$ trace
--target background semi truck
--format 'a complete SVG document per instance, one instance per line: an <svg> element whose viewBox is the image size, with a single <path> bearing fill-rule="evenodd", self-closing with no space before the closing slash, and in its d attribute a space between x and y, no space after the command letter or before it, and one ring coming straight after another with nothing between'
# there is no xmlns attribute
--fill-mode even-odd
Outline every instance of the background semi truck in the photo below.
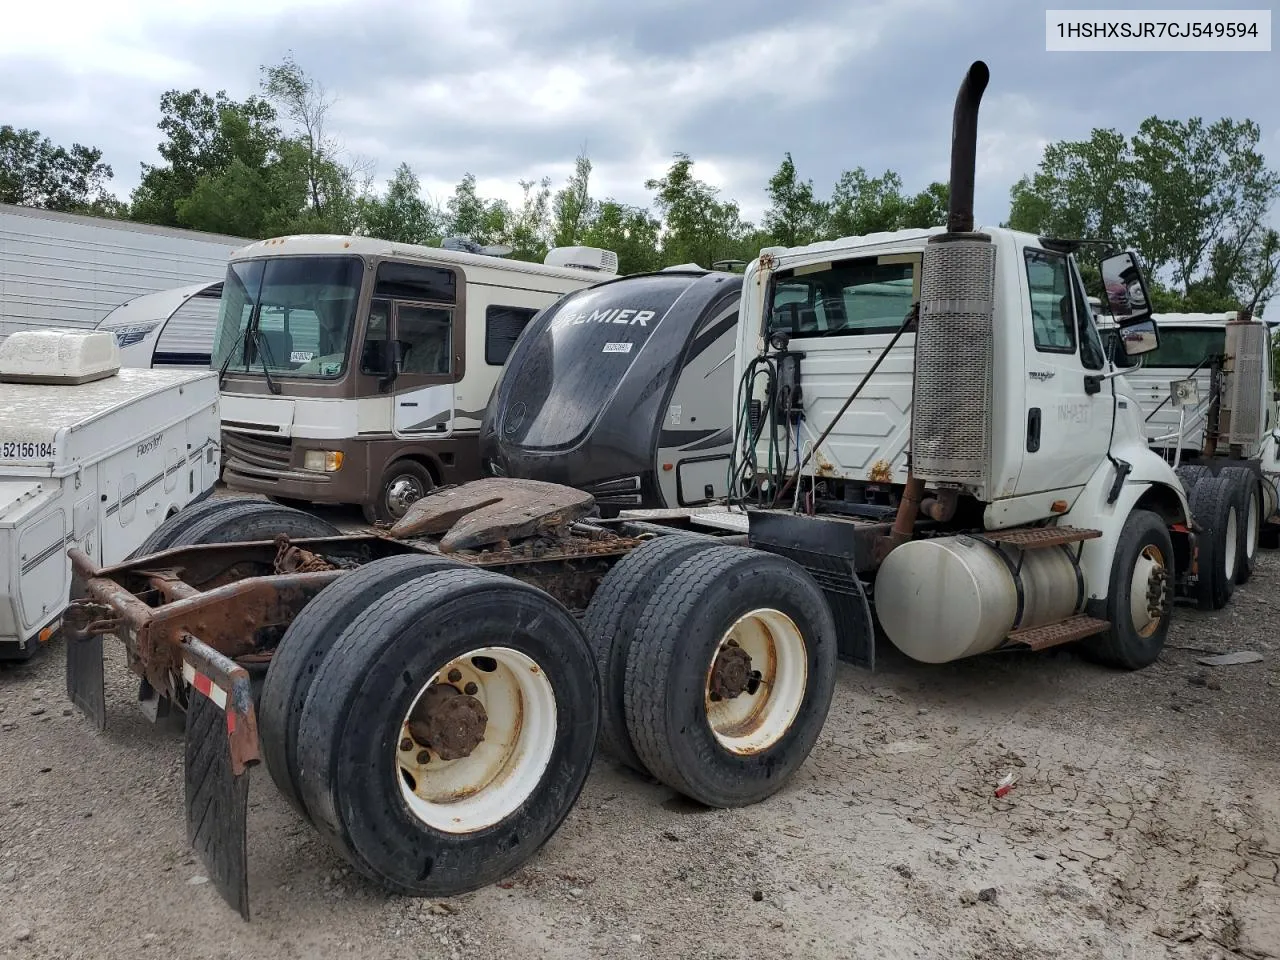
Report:
<svg viewBox="0 0 1280 960"><path fill-rule="evenodd" d="M78 588L69 630L67 690L102 725L102 635L116 634L130 650L132 666L161 698L186 709L185 791L189 833L221 894L248 917L246 822L249 770L262 759L281 794L362 874L401 894L442 896L484 885L519 867L556 831L584 784L602 715L606 742L629 764L702 804L725 807L761 802L786 784L814 746L831 704L838 654L870 664L877 625L912 658L937 663L1000 648L1035 649L1080 641L1085 654L1123 668L1143 668L1161 652L1177 591L1194 582L1196 536L1178 477L1144 442L1137 405L1104 355L1070 254L1027 234L972 228L977 108L988 78L985 64L973 64L956 98L948 230L867 237L762 255L744 275L736 365L743 410L735 506L598 519L590 493L526 478L489 477L416 500L386 533L339 536L320 519L272 503L210 503L170 519L151 543L159 552L105 569L73 549ZM1117 316L1129 354L1151 350L1159 334L1140 308ZM1127 273L1144 293L1136 257L1124 253L1103 263L1103 273ZM889 310L881 285L900 280L909 293ZM878 285L875 311L856 301L861 282ZM613 336L636 349L642 333L627 322ZM514 403L498 405L497 423L515 415ZM266 667L259 698L250 676Z"/></svg>
<svg viewBox="0 0 1280 960"><path fill-rule="evenodd" d="M18 330L50 328L93 329L118 307L141 296L202 282L213 283L222 280L230 254L250 241L233 237L97 217L0 204L0 338ZM153 316L129 325L130 343L156 330L154 349L145 363L131 354L124 357L125 366L208 366L216 315L216 293L213 298L196 298L177 311L161 331L156 329L161 317Z"/></svg>
<svg viewBox="0 0 1280 960"><path fill-rule="evenodd" d="M1226 519L1205 558L1206 576L1202 604L1211 607L1220 606L1231 595L1233 584L1247 581L1253 572L1258 547L1280 545L1280 401L1275 370L1275 327L1245 311L1220 314L1175 314L1161 316L1162 346L1126 371L1142 406L1148 444L1175 466L1195 506L1212 511L1219 500L1227 500ZM1114 332L1108 329L1108 343L1113 342Z"/></svg>

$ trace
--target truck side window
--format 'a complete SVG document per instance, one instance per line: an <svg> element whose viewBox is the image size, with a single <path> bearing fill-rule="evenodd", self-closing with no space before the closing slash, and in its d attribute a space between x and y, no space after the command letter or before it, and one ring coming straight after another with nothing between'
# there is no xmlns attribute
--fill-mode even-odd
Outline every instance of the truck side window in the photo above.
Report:
<svg viewBox="0 0 1280 960"><path fill-rule="evenodd" d="M450 310L415 304L398 303L396 313L396 337L402 350L404 374L413 375L438 376L450 373L452 368L451 341L452 314Z"/></svg>
<svg viewBox="0 0 1280 960"><path fill-rule="evenodd" d="M897 332L917 296L919 262L902 262L901 258L887 256L851 259L804 269L803 273L781 272L775 283L769 323L789 327L793 336L845 336Z"/></svg>
<svg viewBox="0 0 1280 960"><path fill-rule="evenodd" d="M1102 370L1106 364L1105 351L1087 299L1085 295L1083 282L1079 274L1078 267L1073 263L1071 271L1071 284L1080 345L1080 353L1082 364L1087 370Z"/></svg>
<svg viewBox="0 0 1280 960"><path fill-rule="evenodd" d="M485 331L485 359L487 364L500 366L505 363L521 332L538 312L534 309L491 305L486 308Z"/></svg>
<svg viewBox="0 0 1280 960"><path fill-rule="evenodd" d="M1076 337L1072 303L1072 292L1067 258L1061 254L1034 248L1023 248L1028 282L1032 323L1035 347L1039 352L1074 353Z"/></svg>

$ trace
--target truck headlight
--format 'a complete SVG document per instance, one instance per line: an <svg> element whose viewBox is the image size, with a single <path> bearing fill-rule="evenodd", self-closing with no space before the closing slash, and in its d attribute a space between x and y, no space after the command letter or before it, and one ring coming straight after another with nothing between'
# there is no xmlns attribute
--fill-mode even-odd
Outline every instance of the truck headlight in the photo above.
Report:
<svg viewBox="0 0 1280 960"><path fill-rule="evenodd" d="M345 455L339 451L309 450L304 452L303 469L314 472L335 472L341 468Z"/></svg>

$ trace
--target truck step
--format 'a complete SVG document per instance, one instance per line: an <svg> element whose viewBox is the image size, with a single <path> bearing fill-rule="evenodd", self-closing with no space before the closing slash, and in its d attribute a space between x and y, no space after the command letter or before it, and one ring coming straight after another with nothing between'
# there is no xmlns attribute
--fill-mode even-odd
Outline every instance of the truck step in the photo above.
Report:
<svg viewBox="0 0 1280 960"><path fill-rule="evenodd" d="M1083 615L1076 615L1055 623L1014 631L1008 635L1007 644L1024 646L1034 651L1039 651L1050 647L1075 641L1103 632L1111 627L1109 621Z"/></svg>
<svg viewBox="0 0 1280 960"><path fill-rule="evenodd" d="M1099 530L1079 528L1068 526L1056 526L1052 527L1020 527L984 532L980 538L993 543L1000 543L1026 550L1039 549L1079 542L1100 537L1103 533Z"/></svg>

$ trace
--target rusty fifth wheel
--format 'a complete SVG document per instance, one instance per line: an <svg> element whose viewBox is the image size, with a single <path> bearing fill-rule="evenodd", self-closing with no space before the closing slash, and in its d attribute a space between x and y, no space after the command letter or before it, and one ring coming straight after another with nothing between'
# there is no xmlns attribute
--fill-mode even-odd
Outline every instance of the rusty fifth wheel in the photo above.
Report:
<svg viewBox="0 0 1280 960"><path fill-rule="evenodd" d="M758 802L781 788L809 754L825 719L833 693L836 664L836 626L821 590L805 570L788 559L747 548L717 546L684 560L656 585L635 628L627 661L625 691L626 722L632 745L652 775L678 791L709 806L730 807Z"/></svg>
<svg viewBox="0 0 1280 960"><path fill-rule="evenodd" d="M529 859L557 828L577 798L589 768L598 731L599 687L592 655L575 620L558 601L537 588L491 571L456 568L430 571L372 599L338 637L316 671L298 721L296 770L301 803L321 833L363 874L397 892L421 896L451 895L480 887L504 877Z"/></svg>

